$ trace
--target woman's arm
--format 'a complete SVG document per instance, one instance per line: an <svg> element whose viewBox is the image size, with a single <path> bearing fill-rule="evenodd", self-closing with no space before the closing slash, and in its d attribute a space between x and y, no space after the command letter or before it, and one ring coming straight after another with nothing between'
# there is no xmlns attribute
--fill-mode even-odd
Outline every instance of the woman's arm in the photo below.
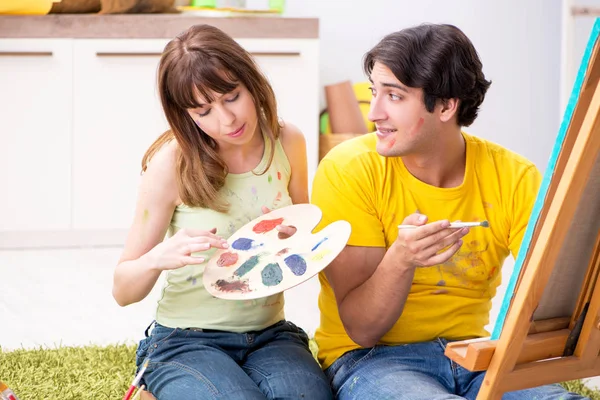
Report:
<svg viewBox="0 0 600 400"><path fill-rule="evenodd" d="M179 268L191 264L199 264L205 260L201 257L192 257L191 253L208 250L211 246L224 248L224 240L215 235L214 231L182 230L168 240L163 242L175 208L179 201L175 164L176 160L176 145L172 142L161 149L153 157L141 180L134 219L126 240L125 246L114 274L113 295L119 305L124 306L140 301L145 298L152 289L162 270Z"/></svg>
<svg viewBox="0 0 600 400"><path fill-rule="evenodd" d="M302 132L295 125L286 122L281 131L281 142L287 157L290 163L291 171L291 177L288 188L293 204L308 203L309 198L308 191L307 154L306 147L306 141Z"/></svg>

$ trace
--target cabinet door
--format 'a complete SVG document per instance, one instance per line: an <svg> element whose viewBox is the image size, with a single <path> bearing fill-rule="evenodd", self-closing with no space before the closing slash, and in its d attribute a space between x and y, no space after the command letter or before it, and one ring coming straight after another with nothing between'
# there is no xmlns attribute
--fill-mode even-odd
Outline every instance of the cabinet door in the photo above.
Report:
<svg viewBox="0 0 600 400"><path fill-rule="evenodd" d="M168 126L164 117L156 89L156 74L161 52L168 41L160 39L138 40L121 39L99 40L76 39L74 46L74 89L73 225L75 229L128 229L132 219L141 168L141 160L146 149Z"/></svg>
<svg viewBox="0 0 600 400"><path fill-rule="evenodd" d="M239 39L238 42L251 53L271 83L275 92L278 104L278 112L280 117L298 126L306 137L308 162L309 187L311 186L313 177L318 163L318 148L319 90L318 39Z"/></svg>
<svg viewBox="0 0 600 400"><path fill-rule="evenodd" d="M64 230L70 227L71 136L72 132L71 110L72 104L72 41L68 39L0 39L0 194L0 232L15 231L31 231Z"/></svg>

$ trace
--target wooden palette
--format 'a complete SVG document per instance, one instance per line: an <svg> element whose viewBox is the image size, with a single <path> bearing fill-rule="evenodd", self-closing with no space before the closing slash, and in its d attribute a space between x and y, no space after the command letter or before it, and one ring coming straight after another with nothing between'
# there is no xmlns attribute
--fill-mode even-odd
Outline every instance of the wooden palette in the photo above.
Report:
<svg viewBox="0 0 600 400"><path fill-rule="evenodd" d="M309 204L298 204L277 209L246 224L228 239L229 249L218 250L208 262L203 275L204 286L210 294L218 298L236 300L261 298L275 294L299 285L317 274L333 261L338 254L344 249L350 236L351 226L347 221L340 220L330 224L315 234L310 233L322 218L322 212L317 206ZM293 226L298 230L291 237L283 238L275 228L279 224Z"/></svg>

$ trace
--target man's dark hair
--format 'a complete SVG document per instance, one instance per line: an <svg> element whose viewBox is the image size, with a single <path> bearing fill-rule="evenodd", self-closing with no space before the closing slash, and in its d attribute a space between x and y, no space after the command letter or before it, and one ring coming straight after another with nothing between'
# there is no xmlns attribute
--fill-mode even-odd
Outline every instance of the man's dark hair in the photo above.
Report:
<svg viewBox="0 0 600 400"><path fill-rule="evenodd" d="M462 31L454 26L446 24L424 24L387 35L371 50L364 56L364 71L369 77L376 61L389 68L399 81L410 87L423 89L424 95L424 103L427 110L433 112L436 102L456 98L460 100L457 118L458 126L469 126L474 122L491 82L486 80L482 71L482 64L472 43Z"/></svg>

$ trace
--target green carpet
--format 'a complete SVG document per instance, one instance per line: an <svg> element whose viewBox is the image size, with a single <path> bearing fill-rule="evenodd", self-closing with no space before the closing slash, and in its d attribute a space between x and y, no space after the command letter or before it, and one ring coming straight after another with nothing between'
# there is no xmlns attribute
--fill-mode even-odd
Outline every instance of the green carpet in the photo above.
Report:
<svg viewBox="0 0 600 400"><path fill-rule="evenodd" d="M0 380L7 384L21 400L98 399L122 399L135 373L135 346L118 345L104 347L89 346L85 347L66 347L54 349L20 350L9 352L0 352Z"/></svg>
<svg viewBox="0 0 600 400"><path fill-rule="evenodd" d="M55 349L18 350L4 353L0 347L0 380L7 384L21 400L67 400L92 399L96 400L111 399L122 399L133 377L134 371L135 345L117 345L104 347L89 346L85 347L64 347ZM600 400L600 392L591 391L578 380L562 384L571 391L589 396L593 400ZM316 352L316 345L311 341L311 351Z"/></svg>

